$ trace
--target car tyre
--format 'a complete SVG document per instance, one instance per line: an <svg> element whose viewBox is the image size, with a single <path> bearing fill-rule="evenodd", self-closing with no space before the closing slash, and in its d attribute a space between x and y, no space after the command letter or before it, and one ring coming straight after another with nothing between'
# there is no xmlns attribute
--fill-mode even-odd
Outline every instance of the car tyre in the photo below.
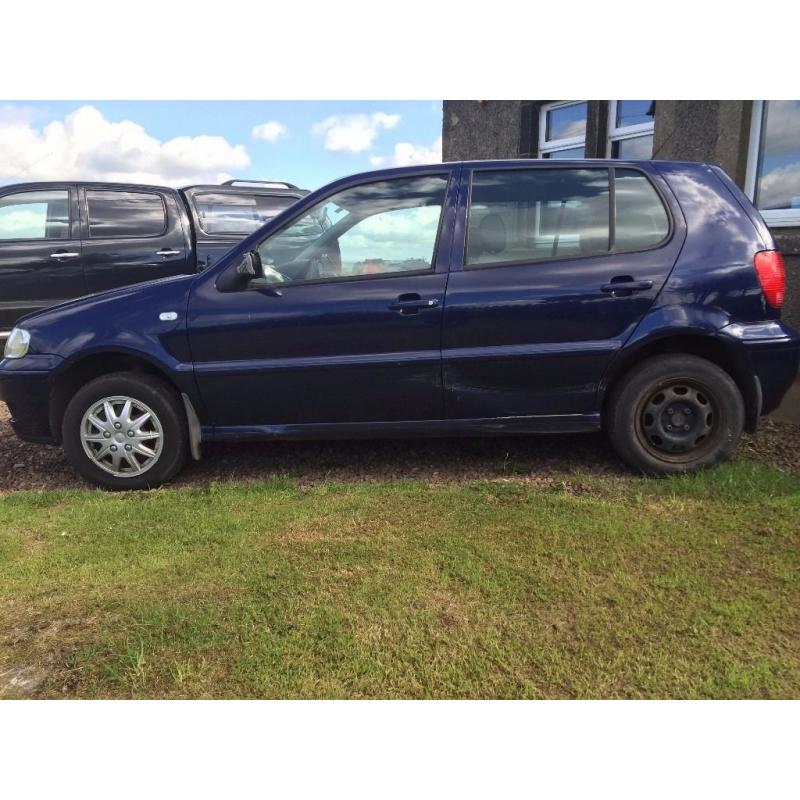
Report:
<svg viewBox="0 0 800 800"><path fill-rule="evenodd" d="M742 395L732 378L722 369L708 360L687 353L653 357L634 367L614 388L608 402L605 424L612 445L620 457L630 466L646 474L661 475L688 472L715 465L728 459L735 453L744 425L745 412Z"/></svg>
<svg viewBox="0 0 800 800"><path fill-rule="evenodd" d="M116 490L153 489L174 477L186 463L189 451L188 428L185 412L176 391L157 377L143 373L119 372L97 378L78 390L67 406L62 423L62 447L73 468L86 480L105 489Z"/></svg>

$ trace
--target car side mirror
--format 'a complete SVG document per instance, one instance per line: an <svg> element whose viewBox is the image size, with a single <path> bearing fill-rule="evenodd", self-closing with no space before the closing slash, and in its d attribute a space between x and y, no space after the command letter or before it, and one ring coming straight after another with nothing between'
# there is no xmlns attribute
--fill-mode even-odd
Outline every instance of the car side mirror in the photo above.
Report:
<svg viewBox="0 0 800 800"><path fill-rule="evenodd" d="M252 281L262 277L262 269L260 255L256 250L245 252L239 262L233 267L226 269L216 282L217 290L224 292L234 292L247 289Z"/></svg>

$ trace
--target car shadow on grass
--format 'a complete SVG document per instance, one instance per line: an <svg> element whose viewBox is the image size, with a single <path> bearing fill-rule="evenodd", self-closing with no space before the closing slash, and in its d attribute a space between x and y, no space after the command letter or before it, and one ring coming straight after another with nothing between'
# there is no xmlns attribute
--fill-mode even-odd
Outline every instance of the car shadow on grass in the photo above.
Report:
<svg viewBox="0 0 800 800"><path fill-rule="evenodd" d="M204 443L202 461L189 463L173 484L177 486L204 486L215 481L253 482L286 475L306 485L324 481L355 482L413 479L438 483L482 479L519 478L550 483L555 476L577 473L629 478L632 474L616 456L603 433L508 437L356 440L338 441L285 441L237 443ZM84 488L88 485L75 475L60 448L22 442L13 435L4 406L0 406L0 492L24 489ZM800 426L763 420L758 434L744 437L739 455L793 472L800 467Z"/></svg>
<svg viewBox="0 0 800 800"><path fill-rule="evenodd" d="M260 480L282 475L295 477L305 483L316 483L321 481L358 482L411 479L441 482L487 478L539 475L543 476L577 470L613 474L626 474L625 468L612 452L603 435L567 435L502 438L474 438L274 442L225 444L208 443L203 446L203 459L190 465L175 483L190 485L216 480Z"/></svg>

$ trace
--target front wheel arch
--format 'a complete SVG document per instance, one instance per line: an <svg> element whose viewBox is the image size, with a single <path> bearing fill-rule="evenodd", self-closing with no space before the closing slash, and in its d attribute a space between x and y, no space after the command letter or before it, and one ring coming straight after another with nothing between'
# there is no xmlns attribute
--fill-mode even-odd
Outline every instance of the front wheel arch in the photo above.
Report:
<svg viewBox="0 0 800 800"><path fill-rule="evenodd" d="M50 394L49 415L49 426L55 443L61 444L61 432L64 413L71 399L81 386L97 378L114 373L125 372L150 375L160 380L174 390L179 398L182 393L181 387L177 386L167 373L148 360L136 354L123 351L102 351L89 354L63 367L54 378Z"/></svg>

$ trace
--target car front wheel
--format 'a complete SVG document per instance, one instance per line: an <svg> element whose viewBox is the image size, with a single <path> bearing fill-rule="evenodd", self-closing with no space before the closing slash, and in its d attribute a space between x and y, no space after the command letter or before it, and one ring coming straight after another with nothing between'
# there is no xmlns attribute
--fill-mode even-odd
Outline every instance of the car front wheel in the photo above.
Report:
<svg viewBox="0 0 800 800"><path fill-rule="evenodd" d="M607 407L606 426L613 446L622 459L632 467L648 474L667 474L691 471L720 463L734 454L744 426L744 404L740 391L730 376L715 364L697 356L676 354L655 357L641 363L623 377L612 393Z"/></svg>
<svg viewBox="0 0 800 800"><path fill-rule="evenodd" d="M87 480L104 488L117 490L153 488L172 478L186 462L188 453L188 435L185 415L176 391L153 376L137 373L115 373L93 380L77 392L66 408L62 425L62 446L74 469Z"/></svg>

